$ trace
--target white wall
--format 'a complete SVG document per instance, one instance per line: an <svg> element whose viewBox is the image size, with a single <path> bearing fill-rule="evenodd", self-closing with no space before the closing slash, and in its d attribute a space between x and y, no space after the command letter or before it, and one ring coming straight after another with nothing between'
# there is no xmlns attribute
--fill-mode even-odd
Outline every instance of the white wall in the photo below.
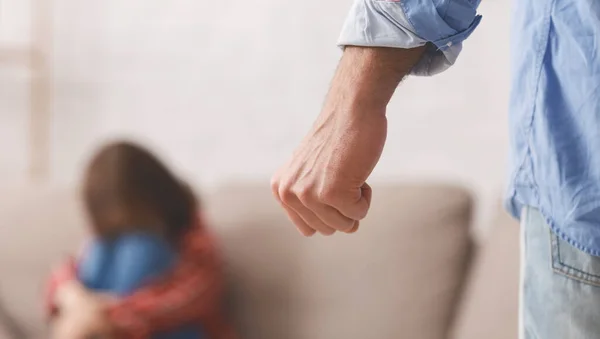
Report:
<svg viewBox="0 0 600 339"><path fill-rule="evenodd" d="M54 61L56 78L55 117L53 129L52 179L59 182L73 182L82 162L100 139L115 135L132 135L146 140L195 181L209 187L229 178L265 179L286 159L318 113L340 53L334 44L351 0L308 0L289 2L277 0L232 0L226 1L166 0L56 0L56 23ZM508 89L508 0L484 1L481 10L485 17L480 27L467 43L458 64L445 74L431 79L410 78L402 85L389 109L390 131L385 153L374 175L375 179L403 179L409 177L459 181L471 186L484 199L482 216L488 215L486 208L496 202L504 182L506 147L506 113ZM0 172L5 177L21 177L26 159L15 145L22 145L24 117L23 95L7 93L22 85L22 76L5 77L4 69L0 74L0 143L11 146L0 153Z"/></svg>
<svg viewBox="0 0 600 339"><path fill-rule="evenodd" d="M25 69L18 67L7 67L0 64L0 179L11 181L24 175L27 168L27 159L26 148L27 138L26 134L27 122L27 93L28 73ZM9 0L9 2L0 1L0 46L18 46L27 43L27 37L29 33L27 20L29 6L27 1Z"/></svg>

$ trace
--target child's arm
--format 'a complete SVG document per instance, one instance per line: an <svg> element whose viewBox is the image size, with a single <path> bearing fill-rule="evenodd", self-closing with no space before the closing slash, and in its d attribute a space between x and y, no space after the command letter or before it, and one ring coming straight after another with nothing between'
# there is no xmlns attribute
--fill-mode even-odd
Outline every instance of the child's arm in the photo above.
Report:
<svg viewBox="0 0 600 339"><path fill-rule="evenodd" d="M46 313L48 319L51 319L58 314L59 308L59 303L57 299L57 292L69 282L76 279L77 275L77 263L84 253L89 244L92 240L88 237L78 249L76 256L69 256L62 262L51 272L50 277L46 285L45 296L44 300Z"/></svg>
<svg viewBox="0 0 600 339"><path fill-rule="evenodd" d="M191 231L181 245L180 257L171 273L162 279L110 305L107 309L107 315L119 338L146 338L149 333L172 329L187 323L200 321L206 326L206 321L212 324L220 332L229 332L225 324L221 324L218 313L221 307L223 288L223 279L220 260L212 239L200 226ZM55 291L66 282L76 277L76 265L72 263L61 267L53 277L54 289L49 289L48 300L53 300Z"/></svg>
<svg viewBox="0 0 600 339"><path fill-rule="evenodd" d="M85 287L75 280L71 281L62 286L57 296L61 309L60 315L51 322L51 331L53 339L65 339L100 338L105 339L112 338L112 327L105 312L106 304L112 301L106 297L88 291Z"/></svg>
<svg viewBox="0 0 600 339"><path fill-rule="evenodd" d="M53 319L59 312L59 300L57 300L58 291L76 278L76 263L74 257L69 257L55 269L52 272L46 287L45 300L45 308L48 319Z"/></svg>
<svg viewBox="0 0 600 339"><path fill-rule="evenodd" d="M181 255L172 272L162 279L113 304L108 311L109 318L119 336L125 338L137 336L144 337L151 333L175 328L184 324L202 322L205 326L205 319L210 318L220 310L223 284L220 264L213 241L201 228L190 232L187 238L183 241Z"/></svg>

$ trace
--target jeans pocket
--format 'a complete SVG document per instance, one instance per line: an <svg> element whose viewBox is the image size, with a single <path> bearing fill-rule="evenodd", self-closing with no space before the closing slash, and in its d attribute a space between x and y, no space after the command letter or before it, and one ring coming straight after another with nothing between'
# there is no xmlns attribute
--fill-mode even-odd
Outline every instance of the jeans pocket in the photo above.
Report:
<svg viewBox="0 0 600 339"><path fill-rule="evenodd" d="M600 287L600 257L591 255L580 250L571 245L552 232L550 232L551 241L552 263L552 267L555 272L569 278L594 286Z"/></svg>

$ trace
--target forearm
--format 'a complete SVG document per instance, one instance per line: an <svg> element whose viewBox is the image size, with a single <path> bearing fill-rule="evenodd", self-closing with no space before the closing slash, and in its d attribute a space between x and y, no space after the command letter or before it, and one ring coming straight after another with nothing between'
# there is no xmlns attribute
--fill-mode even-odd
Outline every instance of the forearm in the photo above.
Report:
<svg viewBox="0 0 600 339"><path fill-rule="evenodd" d="M179 276L171 277L171 282L147 287L113 304L107 309L109 318L115 329L122 334L129 334L138 332L151 333L163 330L169 330L187 323L197 323L209 316L217 310L221 301L222 285L216 275L208 272L200 272L185 277Z"/></svg>
<svg viewBox="0 0 600 339"><path fill-rule="evenodd" d="M343 110L357 108L371 108L376 111L385 112L385 108L389 102L396 88L403 78L409 74L412 68L420 59L425 50L425 46L410 49L346 46L331 86L327 101L328 105L343 105ZM355 111L366 111L363 109L359 109Z"/></svg>
<svg viewBox="0 0 600 339"><path fill-rule="evenodd" d="M45 303L48 318L50 319L57 314L62 303L61 297L58 297L59 291L64 289L64 287L70 285L72 281L76 280L76 264L74 258L69 258L54 270L53 271L46 286Z"/></svg>

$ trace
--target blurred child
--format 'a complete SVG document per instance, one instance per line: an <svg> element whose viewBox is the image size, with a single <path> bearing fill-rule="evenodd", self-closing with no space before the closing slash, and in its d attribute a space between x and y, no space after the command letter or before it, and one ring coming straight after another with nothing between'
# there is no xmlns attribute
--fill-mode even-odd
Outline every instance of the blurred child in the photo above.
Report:
<svg viewBox="0 0 600 339"><path fill-rule="evenodd" d="M125 298L148 286L169 282L167 277L178 264L182 251L188 247L185 236L198 227L197 200L188 186L179 180L151 153L139 146L125 142L107 145L93 158L86 172L84 182L84 204L91 223L91 230L94 236L91 243L87 245L76 269L76 278L89 290L101 293L110 293L119 298ZM186 323L183 319L178 328L150 334L152 339L213 339L206 335L201 318Z"/></svg>

